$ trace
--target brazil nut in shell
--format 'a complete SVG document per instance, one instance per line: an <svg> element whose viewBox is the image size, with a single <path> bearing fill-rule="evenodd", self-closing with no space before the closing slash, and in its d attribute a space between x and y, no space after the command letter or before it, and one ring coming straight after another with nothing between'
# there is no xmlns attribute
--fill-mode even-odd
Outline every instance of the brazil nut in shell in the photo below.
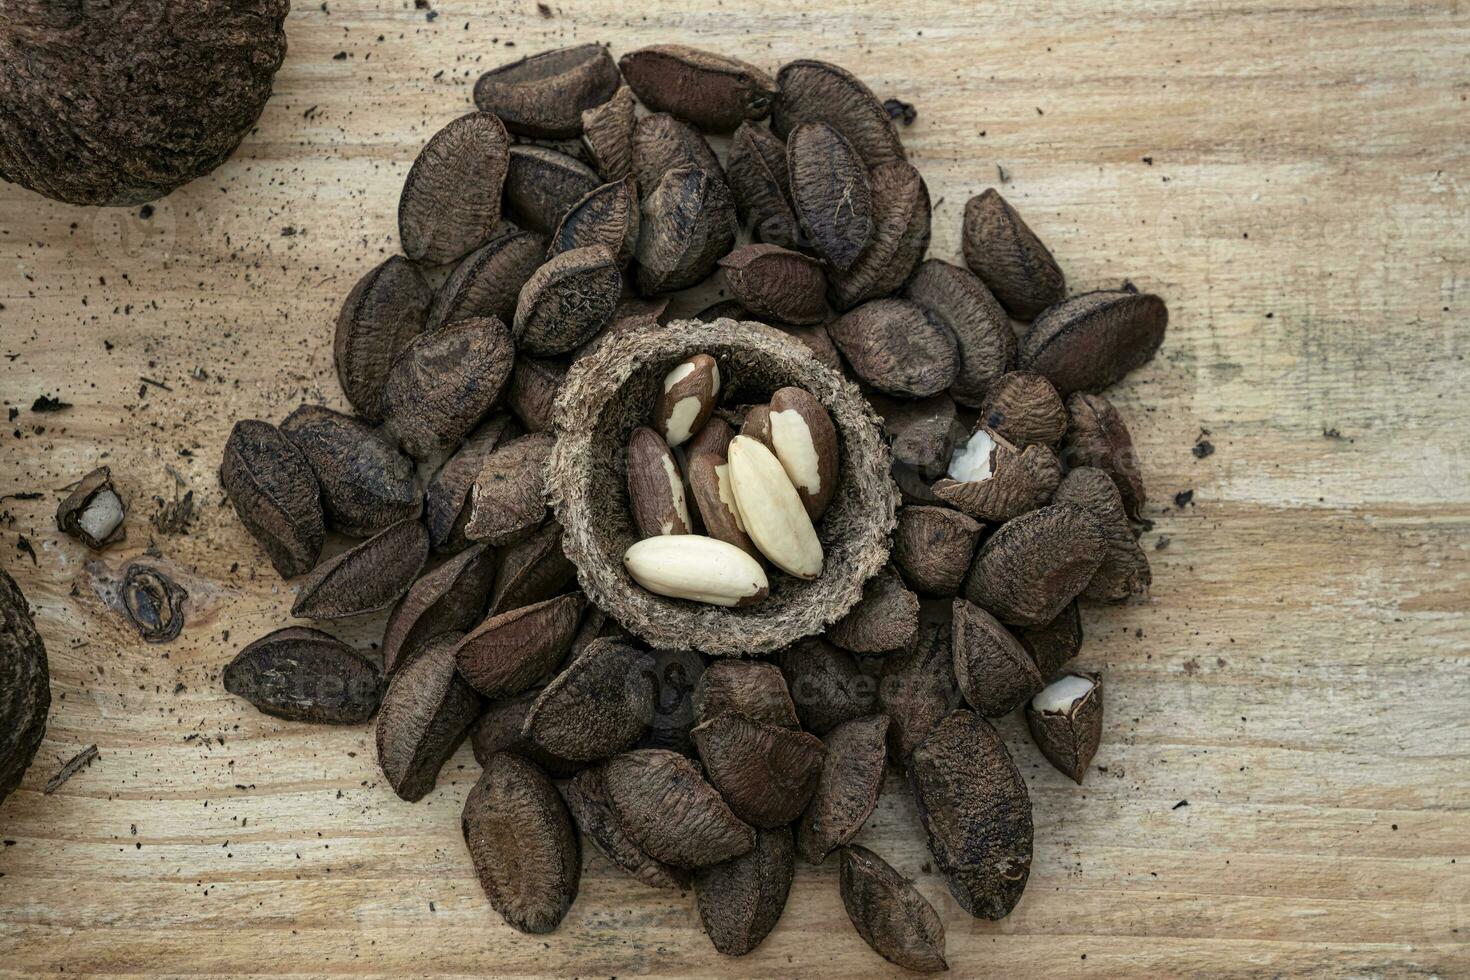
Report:
<svg viewBox="0 0 1470 980"><path fill-rule="evenodd" d="M382 675L377 666L347 644L322 631L303 627L287 627L268 634L246 646L224 670L223 679L225 690L247 701L263 713L291 720L335 724L359 724L375 714L383 691Z"/></svg>

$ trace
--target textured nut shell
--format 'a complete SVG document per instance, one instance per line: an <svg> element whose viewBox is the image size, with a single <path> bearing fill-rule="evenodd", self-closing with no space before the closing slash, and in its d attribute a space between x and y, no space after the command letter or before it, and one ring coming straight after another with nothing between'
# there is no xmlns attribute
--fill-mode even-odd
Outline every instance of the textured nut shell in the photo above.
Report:
<svg viewBox="0 0 1470 980"><path fill-rule="evenodd" d="M520 289L545 259L546 240L533 232L512 232L495 238L463 259L436 293L427 315L427 326L431 328L457 320L481 317L493 317L507 324L512 321Z"/></svg>
<svg viewBox="0 0 1470 980"><path fill-rule="evenodd" d="M43 738L51 699L47 656L43 641L36 629L25 597L8 573L0 568L0 804L18 786Z"/></svg>
<svg viewBox="0 0 1470 980"><path fill-rule="evenodd" d="M980 424L998 433L1019 449L1035 443L1054 445L1061 439L1067 428L1068 416L1064 403L1054 387L1041 375L1029 372L1013 371L998 377L989 387L980 407Z"/></svg>
<svg viewBox="0 0 1470 980"><path fill-rule="evenodd" d="M872 192L864 162L849 142L834 128L820 122L800 124L790 134L786 143L792 203L800 225L810 247L837 270L848 271L855 265L873 237L874 218Z"/></svg>
<svg viewBox="0 0 1470 980"><path fill-rule="evenodd" d="M795 707L779 668L775 664L753 661L726 659L713 662L702 674L692 695L697 719L702 723L710 721L727 712L733 712L753 721L792 729L800 727Z"/></svg>
<svg viewBox="0 0 1470 980"><path fill-rule="evenodd" d="M1075 599L1051 621L1038 626L1018 628L1014 632L1018 639L1030 654L1045 682L1049 683L1059 677L1065 667L1080 651L1084 638L1084 633L1079 604Z"/></svg>
<svg viewBox="0 0 1470 980"><path fill-rule="evenodd" d="M434 787L439 770L455 750L480 711L480 698L456 672L453 653L459 634L447 633L431 640L422 652L395 674L385 694L377 716L376 745L379 764L390 785L401 798L413 802L428 794Z"/></svg>
<svg viewBox="0 0 1470 980"><path fill-rule="evenodd" d="M626 54L618 62L628 85L651 112L665 112L709 131L729 133L747 119L761 119L766 116L778 94L774 81L765 71L744 61L683 45L670 44L645 47Z"/></svg>
<svg viewBox="0 0 1470 980"><path fill-rule="evenodd" d="M1069 422L1061 450L1061 457L1069 467L1091 466L1108 473L1118 487L1129 519L1141 521L1147 496L1130 433L1119 412L1104 396L1076 392L1066 400Z"/></svg>
<svg viewBox="0 0 1470 980"><path fill-rule="evenodd" d="M718 158L706 140L693 128L665 113L655 113L638 118L634 129L632 145L634 175L641 191L646 195L673 169L691 167L709 175L712 181L725 184Z"/></svg>
<svg viewBox="0 0 1470 980"><path fill-rule="evenodd" d="M1045 375L1065 397L1075 391L1100 391L1152 359L1162 343L1169 318L1164 301L1156 295L1121 291L1097 291L1075 296L1043 311L1021 339L1018 354L1018 366Z"/></svg>
<svg viewBox="0 0 1470 980"><path fill-rule="evenodd" d="M916 478L928 482L943 476L951 464L954 446L963 429L956 423L956 405L948 394L943 393L919 400L892 398L872 392L868 399L883 419L885 431L889 437L895 465L910 469Z"/></svg>
<svg viewBox="0 0 1470 980"><path fill-rule="evenodd" d="M826 635L832 643L856 653L878 653L898 649L911 643L917 634L919 622L919 601L916 595L907 589L894 567L889 564L865 584L862 598L849 613L830 627Z"/></svg>
<svg viewBox="0 0 1470 980"><path fill-rule="evenodd" d="M875 167L869 174L874 228L869 244L849 270L832 275L829 296L834 307L843 311L863 301L889 295L897 291L914 272L928 247L931 235L932 207L928 189L917 169L904 160L893 160Z"/></svg>
<svg viewBox="0 0 1470 980"><path fill-rule="evenodd" d="M472 485L485 461L501 442L520 436L520 428L516 421L503 413L496 413L486 419L443 464L429 483L425 496L425 517L435 549L441 551L457 551L469 544L462 533L468 519Z"/></svg>
<svg viewBox="0 0 1470 980"><path fill-rule="evenodd" d="M585 605L583 596L572 593L492 616L458 640L454 650L455 665L460 674L476 691L489 698L501 698L522 692L553 671L562 660L574 636Z"/></svg>
<svg viewBox="0 0 1470 980"><path fill-rule="evenodd" d="M632 747L641 737L653 712L654 684L651 675L653 668L653 657L633 646L610 638L594 639L573 661L544 688L526 715L523 732L533 745L560 758L579 763L606 758Z"/></svg>
<svg viewBox="0 0 1470 980"><path fill-rule="evenodd" d="M524 720L540 689L532 689L514 697L490 703L475 723L471 732L471 745L476 760L483 768L497 752L512 752L530 760L556 779L575 777L583 765L552 756L530 742L523 734Z"/></svg>
<svg viewBox="0 0 1470 980"><path fill-rule="evenodd" d="M755 847L746 854L723 863L702 869L695 874L694 883L699 914L704 929L717 950L726 956L742 956L754 950L776 925L784 909L795 872L794 852L791 831L786 827L758 830Z"/></svg>
<svg viewBox="0 0 1470 980"><path fill-rule="evenodd" d="M636 101L631 90L625 86L620 88L607 102L581 112L582 142L602 178L608 181L620 180L632 173L632 139L636 123L635 112Z"/></svg>
<svg viewBox="0 0 1470 980"><path fill-rule="evenodd" d="M894 539L893 560L910 586L922 594L943 597L952 596L958 592L975 553L983 529L981 524L964 514L946 507L911 505L900 509Z"/></svg>
<svg viewBox="0 0 1470 980"><path fill-rule="evenodd" d="M694 868L717 864L751 851L755 844L755 829L737 818L691 760L675 752L659 749L640 749L611 758L602 767L604 785L619 821L633 839L653 858L678 867Z"/></svg>
<svg viewBox="0 0 1470 980"><path fill-rule="evenodd" d="M420 516L424 495L412 462L381 431L360 420L317 405L301 405L279 425L280 432L300 450L320 483L322 503L329 527L356 538L371 536L399 521Z"/></svg>
<svg viewBox="0 0 1470 980"><path fill-rule="evenodd" d="M1049 622L1088 585L1107 552L1102 528L1097 519L1075 504L1054 504L1024 514L1003 525L984 544L964 583L965 597L1010 625L1031 626Z"/></svg>
<svg viewBox="0 0 1470 980"><path fill-rule="evenodd" d="M631 258L638 238L640 215L637 186L630 176L599 186L580 199L567 211L550 239L549 252L551 256L582 247L601 245L613 254L616 264L623 268Z"/></svg>
<svg viewBox="0 0 1470 980"><path fill-rule="evenodd" d="M127 506L112 481L109 466L100 466L84 475L58 507L56 514L56 525L58 529L78 539L89 548L100 550L126 538L125 518ZM100 541L90 533L83 524L82 517L105 494L109 494L123 512L118 524Z"/></svg>
<svg viewBox="0 0 1470 980"><path fill-rule="evenodd" d="M575 583L576 568L567 560L562 548L562 528L553 519L521 541L502 549L500 573L496 581L489 612L492 616L551 598L561 593Z"/></svg>
<svg viewBox="0 0 1470 980"><path fill-rule="evenodd" d="M497 447L486 459L472 486L469 517L464 531L471 540L482 540L496 546L510 544L522 538L542 522L545 512L544 479L546 462L551 452L553 439L551 433L532 433Z"/></svg>
<svg viewBox="0 0 1470 980"><path fill-rule="evenodd" d="M477 111L458 118L434 134L420 152L408 174L399 200L398 216L401 245L408 258L436 264L454 261L491 239L501 215L501 191L507 174L509 138L499 118Z"/></svg>
<svg viewBox="0 0 1470 980"><path fill-rule="evenodd" d="M316 565L324 540L324 518L318 482L304 455L270 423L249 419L236 422L227 441L220 469L220 480L244 527L265 550L277 572L285 579L309 571Z"/></svg>
<svg viewBox="0 0 1470 980"><path fill-rule="evenodd" d="M1044 682L1033 660L1023 647L998 620L977 606L961 598L956 598L953 603L952 626L953 665L956 681L967 703L982 717L999 717L1008 713L1042 689Z"/></svg>
<svg viewBox="0 0 1470 980"><path fill-rule="evenodd" d="M638 289L645 294L669 292L697 285L713 271L720 257L729 251L736 234L736 216L732 197L725 182L714 172L690 166L680 166L669 170L645 193L641 204L640 235L636 249Z"/></svg>
<svg viewBox="0 0 1470 980"><path fill-rule="evenodd" d="M492 69L479 77L474 88L474 99L479 109L498 115L510 131L527 136L553 138L575 137L582 131L582 112L606 102L620 86L620 75L607 48L597 44L582 45L550 50Z"/></svg>
<svg viewBox="0 0 1470 980"><path fill-rule="evenodd" d="M796 247L800 240L800 233L790 200L789 174L784 143L767 129L747 122L741 125L732 138L726 162L726 173L740 218L756 240L790 248Z"/></svg>
<svg viewBox="0 0 1470 980"><path fill-rule="evenodd" d="M385 627L381 647L384 672L391 674L413 657L425 642L441 633L451 631L462 632L476 623L483 613L496 575L496 555L485 545L476 545L454 556L416 581L392 611Z"/></svg>
<svg viewBox="0 0 1470 980"><path fill-rule="evenodd" d="M710 324L681 320L668 327L622 335L573 367L557 403L557 441L548 470L547 494L565 531L564 547L590 600L653 646L696 649L714 655L747 655L777 650L804 636L815 634L856 604L863 583L885 563L898 499L888 475L889 461L876 418L853 386L816 362L802 345L756 325L720 320ZM823 576L812 582L785 580L759 605L742 609L705 608L654 596L635 585L622 568L622 555L636 538L620 474L608 465L643 419L668 369L700 351L716 356L733 403L757 399L790 384L812 393L830 413L837 428L845 468L819 532L826 558Z"/></svg>
<svg viewBox="0 0 1470 980"><path fill-rule="evenodd" d="M850 841L860 830L876 806L881 793L887 755L886 745L889 722L888 716L880 714L843 722L824 737L826 758L816 791L800 819L797 832L798 847L804 859L811 864L821 864L830 852Z"/></svg>
<svg viewBox="0 0 1470 980"><path fill-rule="evenodd" d="M843 849L840 872L840 889L847 914L863 940L884 958L904 968L918 972L938 972L949 969L944 955L945 934L942 921L933 907L912 884L872 851L857 845Z"/></svg>
<svg viewBox="0 0 1470 980"><path fill-rule="evenodd" d="M607 796L601 770L593 767L579 773L565 785L564 795L573 819L583 834L604 857L643 884L657 888L688 888L691 882L689 871L652 859L624 830Z"/></svg>
<svg viewBox="0 0 1470 980"><path fill-rule="evenodd" d="M828 282L817 259L773 244L766 243L741 246L718 261L735 301L741 303L756 318L770 318L793 324L818 324L827 316L824 294Z"/></svg>
<svg viewBox="0 0 1470 980"><path fill-rule="evenodd" d="M538 935L554 931L576 898L581 872L580 846L566 806L548 777L536 765L512 753L498 753L487 761L483 772L464 802L461 824L463 835L481 885L492 907L515 929Z"/></svg>
<svg viewBox="0 0 1470 980"><path fill-rule="evenodd" d="M815 636L803 641L780 654L779 665L793 699L802 728L822 736L840 723L872 713L875 707L875 685L859 668L853 655Z"/></svg>
<svg viewBox="0 0 1470 980"><path fill-rule="evenodd" d="M946 326L955 340L959 365L949 394L960 404L973 408L981 403L990 385L1013 366L1016 356L1017 340L1005 312L982 282L967 270L938 259L930 259L922 263L904 290L904 296L927 310Z"/></svg>
<svg viewBox="0 0 1470 980"><path fill-rule="evenodd" d="M1103 720L1103 685L1098 674L1079 674L1094 681L1094 687L1067 712L1038 711L1030 702L1026 708L1026 719L1033 738L1041 752L1058 770L1081 785L1087 770L1100 744Z"/></svg>
<svg viewBox="0 0 1470 980"><path fill-rule="evenodd" d="M429 554L429 535L423 524L416 520L405 520L390 526L374 536L320 565L303 581L291 611L298 618L329 619L345 618L380 609L395 601L407 591L422 570Z"/></svg>
<svg viewBox="0 0 1470 980"><path fill-rule="evenodd" d="M1008 914L1019 900L1029 877L1033 842L1032 808L1025 785L1001 737L989 723L968 711L956 711L939 723L910 754L907 761L908 780L938 868L945 876L950 890L963 909L978 918L999 919Z"/></svg>
<svg viewBox="0 0 1470 980"><path fill-rule="evenodd" d="M806 59L790 62L781 68L776 78L782 96L773 111L772 130L784 140L799 123L811 121L826 122L842 133L850 141L870 168L904 156L904 150L892 121L882 104L865 84L844 69L821 61Z"/></svg>
<svg viewBox="0 0 1470 980"><path fill-rule="evenodd" d="M518 299L513 328L516 349L522 353L539 356L564 354L587 342L608 323L616 308L623 288L623 280L613 253L601 245L592 245L558 253L539 268L523 286Z"/></svg>
<svg viewBox="0 0 1470 980"><path fill-rule="evenodd" d="M937 394L953 384L961 365L954 337L939 320L918 305L902 299L878 299L856 307L828 325L828 333L857 376L882 392L905 398L923 398Z"/></svg>
<svg viewBox="0 0 1470 980"><path fill-rule="evenodd" d="M1122 601L1132 595L1145 591L1151 583L1151 572L1147 558L1134 536L1124 510L1122 499L1116 486L1106 472L1092 467L1079 467L1072 470L1062 482L1054 498L1055 503L1076 503L1097 518L1102 527L1106 544L1106 556L1082 594L1085 598L1108 602Z"/></svg>
<svg viewBox="0 0 1470 980"><path fill-rule="evenodd" d="M962 246L966 263L985 283L1008 312L1018 320L1030 321L1046 308L1061 301L1065 294L1065 278L1051 253L1013 208L995 189L991 188L967 201L963 217Z"/></svg>
<svg viewBox="0 0 1470 980"><path fill-rule="evenodd" d="M505 203L510 216L519 226L544 235L551 234L567 212L575 203L603 183L590 167L573 157L552 149L536 145L519 144L511 147L505 179Z"/></svg>
<svg viewBox="0 0 1470 980"><path fill-rule="evenodd" d="M919 741L950 712L962 704L962 698L953 675L952 628L948 604L929 604L915 640L906 650L892 654L883 660L878 687L878 704L890 718L888 737L890 757L901 763Z"/></svg>
<svg viewBox="0 0 1470 980"><path fill-rule="evenodd" d="M334 361L339 382L348 401L361 416L375 420L380 418L382 392L394 361L425 324L426 314L433 294L418 268L402 256L395 255L367 272L351 290L338 316L334 338Z"/></svg>
<svg viewBox="0 0 1470 980"><path fill-rule="evenodd" d="M566 364L559 360L541 359L523 355L516 358L506 396L506 403L528 432L548 431L552 426L552 412L555 399L566 373Z"/></svg>
<svg viewBox="0 0 1470 980"><path fill-rule="evenodd" d="M418 459L430 458L454 448L503 397L516 353L507 327L496 318L456 320L420 334L412 340L392 366L383 393L383 408L387 427L396 434L405 450Z"/></svg>
<svg viewBox="0 0 1470 980"><path fill-rule="evenodd" d="M1041 506L1050 500L1061 480L1061 466L1056 454L1046 445L1034 444L1021 451L996 437L990 464L992 475L984 481L960 482L945 477L933 485L934 494L950 505L979 520L1002 523Z"/></svg>
<svg viewBox="0 0 1470 980"><path fill-rule="evenodd" d="M328 724L359 724L368 720L377 709L383 690L382 675L377 666L347 644L323 632L304 627L287 627L273 632L247 645L223 670L223 685L228 692L248 701L261 712L285 719Z"/></svg>
<svg viewBox="0 0 1470 980"><path fill-rule="evenodd" d="M788 824L798 817L815 791L826 751L819 739L809 733L754 721L728 711L694 728L691 735L708 779L737 816L756 827L767 828Z"/></svg>
<svg viewBox="0 0 1470 980"><path fill-rule="evenodd" d="M282 24L290 6L287 0L207 2L200 0L158 0L148 3L6 3L0 41L0 177L70 204L122 206L153 200L221 165L255 124L271 92L272 80L288 48Z"/></svg>

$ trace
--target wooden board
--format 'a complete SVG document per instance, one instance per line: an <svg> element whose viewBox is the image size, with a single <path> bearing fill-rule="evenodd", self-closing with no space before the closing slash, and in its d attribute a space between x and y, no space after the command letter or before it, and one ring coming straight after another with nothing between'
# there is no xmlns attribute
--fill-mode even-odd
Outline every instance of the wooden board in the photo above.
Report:
<svg viewBox="0 0 1470 980"><path fill-rule="evenodd" d="M491 913L470 872L456 817L477 769L464 749L424 803L400 804L378 776L370 732L278 724L223 693L218 673L243 643L284 622L291 598L224 503L215 474L224 437L236 417L280 418L303 399L341 405L328 340L338 304L361 272L396 250L396 193L419 144L466 106L480 71L547 46L603 39L619 53L660 40L709 45L770 67L811 54L839 62L919 111L904 139L936 198L933 255L955 258L963 201L997 180L1059 257L1075 289L1134 282L1167 297L1173 317L1162 356L1115 391L1144 460L1155 584L1147 602L1088 612L1084 663L1108 680L1105 743L1081 789L1048 767L1014 719L1003 726L1036 802L1036 862L1024 901L1002 923L971 921L934 876L910 800L895 780L860 838L912 877L942 912L956 975L1054 976L1465 975L1470 969L1470 766L1470 456L1466 308L1470 277L1470 11L1458 0L1393 3L1223 2L803 4L732 0L719 4L528 3L300 1L288 24L291 52L257 131L219 171L141 212L72 209L0 186L0 397L18 413L0 436L0 494L44 490L43 499L1 501L0 557L33 602L50 654L56 704L37 765L0 812L0 970L30 973L403 973L718 976L898 975L851 931L837 894L835 863L800 871L781 924L753 956L725 960L703 938L691 896L643 889L590 854L577 905L554 936L522 937ZM52 526L60 488L104 462L133 500L128 543L99 559L111 567L151 546L187 575L199 607L176 643L146 646L97 597L87 554ZM192 489L201 511L186 536L153 532L154 500ZM51 796L41 790L62 761L94 742L102 757ZM30 409L43 393L74 405L49 416ZM375 640L370 623L345 633L364 645Z"/></svg>

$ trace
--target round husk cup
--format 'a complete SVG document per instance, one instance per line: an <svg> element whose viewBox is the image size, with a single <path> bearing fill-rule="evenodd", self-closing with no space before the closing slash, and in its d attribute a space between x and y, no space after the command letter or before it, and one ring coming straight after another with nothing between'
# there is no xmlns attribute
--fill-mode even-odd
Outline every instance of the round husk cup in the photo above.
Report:
<svg viewBox="0 0 1470 980"><path fill-rule="evenodd" d="M589 599L629 630L660 650L692 648L711 655L731 656L767 654L823 630L857 603L864 583L888 561L899 496L890 476L890 456L876 415L856 387L814 359L804 345L773 327L721 318L710 323L687 320L607 338L595 352L573 364L554 407L556 443L547 472L547 496L564 531L563 546ZM764 403L775 389L789 385L805 389L827 408L838 432L840 479L831 503L817 528L824 550L824 570L818 579L805 582L771 570L771 595L748 608L728 608L663 597L644 590L625 571L621 556L638 538L629 507L624 455L631 431L648 423L664 376L676 365L698 352L713 355L720 366L723 405Z"/></svg>

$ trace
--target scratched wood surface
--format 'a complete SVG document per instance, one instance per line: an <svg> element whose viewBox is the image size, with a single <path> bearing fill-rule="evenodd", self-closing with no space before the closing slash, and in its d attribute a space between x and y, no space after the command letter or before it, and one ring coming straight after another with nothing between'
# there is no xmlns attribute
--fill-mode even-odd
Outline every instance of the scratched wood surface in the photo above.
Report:
<svg viewBox="0 0 1470 980"><path fill-rule="evenodd" d="M0 494L42 490L41 500L0 500L0 559L32 601L50 654L55 704L37 765L0 812L0 972L137 974L884 975L900 973L870 952L845 921L833 862L800 870L781 925L751 957L722 959L701 934L692 895L646 890L590 853L577 904L554 936L522 937L499 922L473 880L456 819L478 769L465 748L425 802L400 804L378 775L369 731L298 726L267 719L222 692L219 671L245 642L286 621L291 598L223 501L214 470L234 418L280 418L303 399L342 404L330 363L330 326L358 274L396 249L396 193L419 144L468 105L471 82L483 69L540 48L597 38L620 52L661 40L708 45L774 67L816 53L919 109L904 139L936 198L933 255L955 258L964 200L997 181L1057 253L1075 289L1132 281L1166 296L1173 316L1162 356L1116 390L1149 480L1154 589L1146 602L1088 612L1084 664L1106 675L1108 719L1097 766L1080 789L1045 765L1014 718L1003 726L1036 802L1036 860L1027 894L1008 920L978 923L961 912L933 873L908 795L894 778L861 839L914 878L942 912L958 976L1458 976L1470 973L1470 408L1466 399L1470 273L1470 10L1461 2L970 3L556 3L545 17L532 3L299 2L288 23L290 54L259 126L228 165L144 211L73 209L0 185L0 396L14 415L0 434ZM96 578L151 546L184 575L196 602L184 635L168 646L145 646L97 596ZM132 499L128 543L93 560L51 523L61 487L103 462ZM189 489L200 508L186 535L155 531L149 516ZM41 791L62 762L94 742L101 757L51 796ZM51 415L30 408L41 394L74 406ZM366 648L374 625L344 631Z"/></svg>

